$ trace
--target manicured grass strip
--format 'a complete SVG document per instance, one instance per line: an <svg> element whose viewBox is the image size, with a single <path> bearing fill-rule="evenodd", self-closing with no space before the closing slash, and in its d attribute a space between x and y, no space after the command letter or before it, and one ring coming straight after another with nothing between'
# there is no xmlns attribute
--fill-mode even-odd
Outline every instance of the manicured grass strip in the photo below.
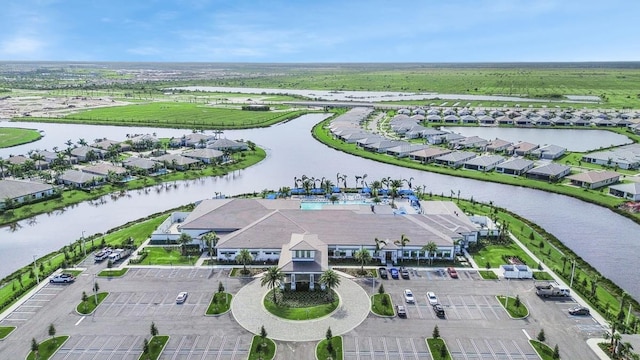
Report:
<svg viewBox="0 0 640 360"><path fill-rule="evenodd" d="M508 297L508 302L505 296L495 296L504 308L506 302L506 309L511 317L517 319L521 319L527 317L529 314L528 308L521 302L520 302L519 306L516 306L516 298L512 297Z"/></svg>
<svg viewBox="0 0 640 360"><path fill-rule="evenodd" d="M42 137L40 133L36 130L31 129L13 128L0 128L0 148L4 148L29 143L38 140Z"/></svg>
<svg viewBox="0 0 640 360"><path fill-rule="evenodd" d="M266 309L275 316L290 320L309 320L323 317L333 312L339 306L339 299L334 293L332 302L313 306L294 308L286 306L282 306L273 302L273 289L265 296L263 303Z"/></svg>
<svg viewBox="0 0 640 360"><path fill-rule="evenodd" d="M98 275L100 277L120 277L127 273L128 269L129 268L123 268L121 269L106 269L101 271Z"/></svg>
<svg viewBox="0 0 640 360"><path fill-rule="evenodd" d="M393 308L393 304L389 295L390 294L376 294L372 296L372 302L371 311L376 314L382 316L394 316L395 312ZM386 305L383 304L383 298L386 298Z"/></svg>
<svg viewBox="0 0 640 360"><path fill-rule="evenodd" d="M16 327L14 326L3 326L1 327L0 328L0 339L3 339L7 337L10 333L16 329Z"/></svg>
<svg viewBox="0 0 640 360"><path fill-rule="evenodd" d="M149 341L149 350L148 354L141 354L138 360L157 360L160 356L169 339L169 336L163 335L158 335L152 337Z"/></svg>
<svg viewBox="0 0 640 360"><path fill-rule="evenodd" d="M276 345L274 341L267 338L263 340L259 335L255 335L252 341L250 350L248 360L256 360L260 359L265 360L270 360L274 358L276 349Z"/></svg>
<svg viewBox="0 0 640 360"><path fill-rule="evenodd" d="M513 242L507 245L490 245L486 246L478 252L473 254L473 258L480 267L484 267L488 263L490 268L498 268L500 265L507 264L503 257L508 256L516 256L527 265L534 268L537 264L516 244Z"/></svg>
<svg viewBox="0 0 640 360"><path fill-rule="evenodd" d="M555 279L550 275L550 274L545 271L537 271L539 272L534 272L533 275L534 279L539 280L546 280L550 281Z"/></svg>
<svg viewBox="0 0 640 360"><path fill-rule="evenodd" d="M528 341L535 350L542 360L553 360L553 349L547 345L543 343L532 339Z"/></svg>
<svg viewBox="0 0 640 360"><path fill-rule="evenodd" d="M488 270L480 270L479 273L482 278L485 279L489 280L498 279L498 277L496 273L492 271Z"/></svg>
<svg viewBox="0 0 640 360"><path fill-rule="evenodd" d="M426 341L433 359L434 360L452 360L449 352L443 339L439 338L435 339L436 338L427 338Z"/></svg>
<svg viewBox="0 0 640 360"><path fill-rule="evenodd" d="M327 348L328 343L327 339L320 341L316 347L316 359L327 359L330 357L334 360L343 360L343 340L341 336L334 336L331 341L333 348L333 352L329 352Z"/></svg>
<svg viewBox="0 0 640 360"><path fill-rule="evenodd" d="M57 336L59 337L50 338L40 343L38 347L38 360L46 360L50 358L64 343L70 336ZM29 360L36 360L36 354L31 350L26 359Z"/></svg>
<svg viewBox="0 0 640 360"><path fill-rule="evenodd" d="M216 292L213 296L209 306L206 312L207 315L215 315L224 313L229 311L231 302L233 297L234 296L226 292Z"/></svg>
<svg viewBox="0 0 640 360"><path fill-rule="evenodd" d="M87 302L80 302L76 307L76 311L80 314L84 315L91 314L104 299L108 296L109 292L102 292L97 294L97 303L96 300L96 296L93 294L87 294L88 298Z"/></svg>
<svg viewBox="0 0 640 360"><path fill-rule="evenodd" d="M147 253L147 255L142 264L149 265L193 265L199 258L195 256L183 256L180 247L166 246L167 247L151 246L144 249Z"/></svg>

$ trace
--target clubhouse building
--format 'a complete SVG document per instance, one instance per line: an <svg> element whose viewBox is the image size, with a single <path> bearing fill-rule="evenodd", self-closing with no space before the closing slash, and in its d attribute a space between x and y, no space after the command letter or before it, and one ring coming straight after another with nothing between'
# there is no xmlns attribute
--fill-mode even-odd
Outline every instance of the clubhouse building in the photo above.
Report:
<svg viewBox="0 0 640 360"><path fill-rule="evenodd" d="M329 259L341 259L350 258L360 249L367 249L380 264L395 264L404 259L426 259L430 255L421 249L430 241L438 245L434 258L453 260L456 253L470 242L476 242L483 227L486 231L486 222L481 226L473 222L452 201L423 201L419 214L399 213L387 205L337 204L324 203L321 210L306 210L299 199L208 199L199 203L192 212L173 213L152 235L150 242L160 244L175 240L183 233L189 234L197 244L203 235L214 231L218 237L217 254L219 260L234 261L237 254L243 249L249 250L255 262L274 263L284 272L294 289L296 282L308 283L311 288L321 273L327 269ZM410 240L403 246L397 242L403 235ZM406 201L398 198L397 202Z"/></svg>

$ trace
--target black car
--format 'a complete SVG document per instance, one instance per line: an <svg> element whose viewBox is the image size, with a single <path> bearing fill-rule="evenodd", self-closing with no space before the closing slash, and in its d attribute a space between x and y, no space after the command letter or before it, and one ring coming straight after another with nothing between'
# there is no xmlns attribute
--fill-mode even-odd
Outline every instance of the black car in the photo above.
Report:
<svg viewBox="0 0 640 360"><path fill-rule="evenodd" d="M588 308L580 306L569 309L568 311L570 315L590 315L590 312Z"/></svg>
<svg viewBox="0 0 640 360"><path fill-rule="evenodd" d="M444 318L445 317L445 313L444 309L441 304L434 304L433 307L434 311L438 317Z"/></svg>
<svg viewBox="0 0 640 360"><path fill-rule="evenodd" d="M400 272L403 279L409 279L410 277L409 271L405 268L401 268L401 270Z"/></svg>
<svg viewBox="0 0 640 360"><path fill-rule="evenodd" d="M388 273L386 269L387 268L381 267L377 269L378 270L380 278L384 279L388 279Z"/></svg>

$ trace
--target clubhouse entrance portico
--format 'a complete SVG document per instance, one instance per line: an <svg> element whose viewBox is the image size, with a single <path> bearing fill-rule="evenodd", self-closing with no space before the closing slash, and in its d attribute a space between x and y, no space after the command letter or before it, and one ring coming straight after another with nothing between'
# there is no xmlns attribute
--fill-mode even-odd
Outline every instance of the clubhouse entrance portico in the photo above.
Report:
<svg viewBox="0 0 640 360"><path fill-rule="evenodd" d="M294 234L291 235L290 243L283 244L278 264L278 268L285 274L285 281L281 286L283 289L288 284L291 290L315 290L315 284L319 282L321 274L328 269L327 245L319 239L316 234ZM320 286L324 291L324 285Z"/></svg>

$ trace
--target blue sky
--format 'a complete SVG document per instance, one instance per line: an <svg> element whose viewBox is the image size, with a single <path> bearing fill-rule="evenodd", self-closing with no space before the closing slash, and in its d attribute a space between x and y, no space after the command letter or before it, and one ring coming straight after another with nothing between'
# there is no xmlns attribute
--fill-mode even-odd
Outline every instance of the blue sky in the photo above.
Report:
<svg viewBox="0 0 640 360"><path fill-rule="evenodd" d="M385 1L381 0L263 1L235 0L6 0L0 13L0 60L85 61L232 62L443 62L640 61L640 28L637 24L640 0L459 0Z"/></svg>

